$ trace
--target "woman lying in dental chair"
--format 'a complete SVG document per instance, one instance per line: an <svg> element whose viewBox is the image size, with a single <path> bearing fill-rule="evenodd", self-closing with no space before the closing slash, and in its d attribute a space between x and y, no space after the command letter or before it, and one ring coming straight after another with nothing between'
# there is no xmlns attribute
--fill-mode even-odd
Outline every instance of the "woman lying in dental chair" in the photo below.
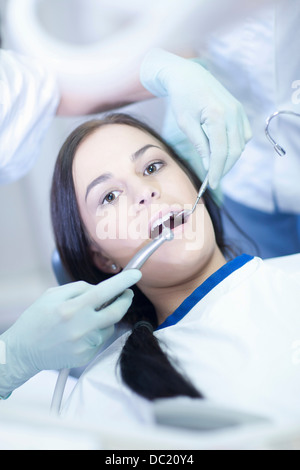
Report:
<svg viewBox="0 0 300 470"><path fill-rule="evenodd" d="M300 268L289 273L260 259L243 254L236 257L223 240L219 211L210 195L206 193L193 215L183 224L174 229L174 240L161 246L142 268L142 276L134 290L135 294L131 306L122 321L126 331L104 351L96 359L79 380L63 411L64 416L76 416L84 421L98 423L105 419L129 422L147 423L152 421L151 402L157 398L184 396L206 400L211 403L266 417L275 423L300 421L300 369ZM164 220L172 224L172 215L194 203L200 183L196 176L154 132L145 125L128 116L118 114L83 124L72 133L64 144L58 157L54 173L51 199L52 217L57 246L64 265L75 280L82 280L94 285L113 275L118 275L132 257L153 235L152 230ZM296 264L300 256L295 255L293 259Z"/></svg>

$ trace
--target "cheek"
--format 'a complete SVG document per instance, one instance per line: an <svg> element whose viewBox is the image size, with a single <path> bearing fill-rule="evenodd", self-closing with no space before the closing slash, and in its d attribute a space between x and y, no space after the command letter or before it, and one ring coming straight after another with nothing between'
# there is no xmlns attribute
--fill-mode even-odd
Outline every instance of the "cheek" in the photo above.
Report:
<svg viewBox="0 0 300 470"><path fill-rule="evenodd" d="M84 208L80 207L80 211L84 227L89 237L103 254L115 261L120 267L124 268L131 259L141 247L145 244L145 240L141 239L138 226L136 231L135 226L133 227L128 218L128 206L119 208L111 206L97 211L95 215ZM129 228L131 231L131 237L128 236ZM134 236L136 232L138 236Z"/></svg>
<svg viewBox="0 0 300 470"><path fill-rule="evenodd" d="M115 262L119 267L123 269L129 262L137 252L140 249L145 245L145 242L130 240L111 239L107 239L96 242L100 251Z"/></svg>
<svg viewBox="0 0 300 470"><path fill-rule="evenodd" d="M103 215L101 217L97 217L93 230L93 238L101 249L111 256L123 268L132 257L148 240L148 217L144 218L138 217L128 217L127 211L120 211L116 209L112 210L109 210L107 216Z"/></svg>
<svg viewBox="0 0 300 470"><path fill-rule="evenodd" d="M191 183L187 175L180 170L170 175L167 179L164 180L163 186L164 194L169 194L173 196L177 200L182 203L185 202L190 203L196 199L197 193L196 189Z"/></svg>
<svg viewBox="0 0 300 470"><path fill-rule="evenodd" d="M190 251L194 251L205 250L211 245L215 245L215 235L213 225L210 217L204 204L202 199L198 204L194 212L186 225L186 237L190 242L189 247Z"/></svg>
<svg viewBox="0 0 300 470"><path fill-rule="evenodd" d="M132 225L125 215L124 215L119 218L106 218L108 219L99 218L94 228L94 239L101 251L114 261L119 267L124 268L131 259L143 245L149 241L141 238L139 228Z"/></svg>

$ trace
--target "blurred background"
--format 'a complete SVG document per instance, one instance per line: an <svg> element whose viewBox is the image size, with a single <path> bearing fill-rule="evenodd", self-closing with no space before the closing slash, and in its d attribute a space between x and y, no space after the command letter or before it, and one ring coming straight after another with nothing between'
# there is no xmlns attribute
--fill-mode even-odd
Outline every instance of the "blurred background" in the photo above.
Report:
<svg viewBox="0 0 300 470"><path fill-rule="evenodd" d="M47 288L57 285L51 266L51 257L54 247L49 212L49 194L53 169L59 148L71 130L88 117L82 118L55 118L44 141L38 161L26 177L12 184L0 186L0 217L1 221L0 244L0 333L9 327L27 307L35 301ZM103 1L99 0L37 0L36 5L36 21L40 28L55 41L63 41L67 47L75 44L79 47L85 47L108 39L118 33L119 29L131 21L143 6L143 2L132 0L125 2L118 0ZM156 99L122 108L122 111L133 113L140 117L147 116L147 122L159 130L163 119L164 105L161 100ZM15 49L15 44L11 29L7 27L6 14L10 0L0 0L0 6L2 46L6 49ZM19 30L15 32L18 38L22 37L22 32ZM18 0L20 7L24 0Z"/></svg>

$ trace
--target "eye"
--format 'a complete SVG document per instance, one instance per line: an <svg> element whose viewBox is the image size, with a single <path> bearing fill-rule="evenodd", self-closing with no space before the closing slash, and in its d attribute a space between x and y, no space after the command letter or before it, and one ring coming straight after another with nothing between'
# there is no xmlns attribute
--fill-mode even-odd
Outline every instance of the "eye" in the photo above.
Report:
<svg viewBox="0 0 300 470"><path fill-rule="evenodd" d="M144 172L144 175L148 176L160 170L164 165L164 163L162 162L154 162L147 166L147 167Z"/></svg>
<svg viewBox="0 0 300 470"><path fill-rule="evenodd" d="M103 200L102 202L103 206L105 204L110 204L114 203L117 198L118 198L121 193L121 191L114 190L116 191L112 191L107 194L106 195Z"/></svg>

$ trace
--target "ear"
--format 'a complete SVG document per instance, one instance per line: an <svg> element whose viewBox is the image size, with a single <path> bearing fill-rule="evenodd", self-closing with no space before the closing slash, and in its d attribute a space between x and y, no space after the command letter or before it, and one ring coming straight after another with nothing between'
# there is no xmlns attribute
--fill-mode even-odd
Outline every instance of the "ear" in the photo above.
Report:
<svg viewBox="0 0 300 470"><path fill-rule="evenodd" d="M116 274L120 272L121 268L117 266L117 264L110 258L106 256L100 252L92 249L91 252L94 264L98 269L107 274Z"/></svg>

